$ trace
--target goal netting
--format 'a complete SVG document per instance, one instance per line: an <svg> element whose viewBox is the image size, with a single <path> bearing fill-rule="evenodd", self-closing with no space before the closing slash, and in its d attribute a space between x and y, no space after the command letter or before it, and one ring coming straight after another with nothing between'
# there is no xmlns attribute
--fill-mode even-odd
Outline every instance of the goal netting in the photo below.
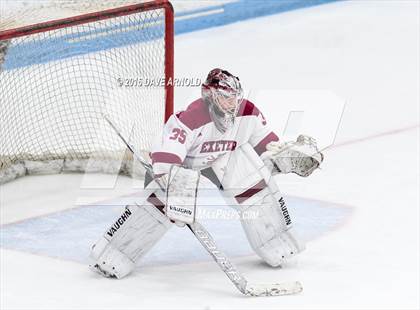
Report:
<svg viewBox="0 0 420 310"><path fill-rule="evenodd" d="M170 82L173 75L173 13L171 5L166 1L153 1L51 21L0 32L0 184L20 176L33 173L58 173L72 171L80 171L133 174L133 161L126 148L102 117L104 113L117 125L137 151L147 154L153 140L161 131L164 122L172 112L173 90Z"/></svg>

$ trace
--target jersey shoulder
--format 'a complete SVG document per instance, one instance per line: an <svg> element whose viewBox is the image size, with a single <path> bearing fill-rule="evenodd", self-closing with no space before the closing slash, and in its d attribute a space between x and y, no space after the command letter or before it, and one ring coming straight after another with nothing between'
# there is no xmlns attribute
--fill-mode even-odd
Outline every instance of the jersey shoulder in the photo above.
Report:
<svg viewBox="0 0 420 310"><path fill-rule="evenodd" d="M176 113L176 117L186 126L191 130L194 130L203 126L211 122L212 122L207 105L201 98L199 98L191 103L185 110L180 112Z"/></svg>
<svg viewBox="0 0 420 310"><path fill-rule="evenodd" d="M259 116L261 113L259 109L257 108L255 104L250 101L246 99L244 99L241 103L237 116Z"/></svg>
<svg viewBox="0 0 420 310"><path fill-rule="evenodd" d="M250 101L246 99L245 98L242 102L237 115L239 117L245 117L245 119L251 122L255 122L259 123L264 126L267 125L266 119L259 109L257 108L255 104Z"/></svg>

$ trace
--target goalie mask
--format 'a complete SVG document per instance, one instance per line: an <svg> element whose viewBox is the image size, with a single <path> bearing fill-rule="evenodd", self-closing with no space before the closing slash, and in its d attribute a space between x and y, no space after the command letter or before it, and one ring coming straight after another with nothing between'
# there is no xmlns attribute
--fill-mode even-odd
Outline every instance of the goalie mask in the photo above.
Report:
<svg viewBox="0 0 420 310"><path fill-rule="evenodd" d="M202 84L202 98L208 105L211 117L219 131L224 132L233 125L241 103L243 98L243 91L238 77L234 76L226 70L219 69L218 68L210 71L204 84Z"/></svg>

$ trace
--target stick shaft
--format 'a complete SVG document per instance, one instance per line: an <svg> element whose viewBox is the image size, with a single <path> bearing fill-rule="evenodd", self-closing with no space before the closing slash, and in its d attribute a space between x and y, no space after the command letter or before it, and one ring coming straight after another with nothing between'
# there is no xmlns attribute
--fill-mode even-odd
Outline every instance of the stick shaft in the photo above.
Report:
<svg viewBox="0 0 420 310"><path fill-rule="evenodd" d="M195 221L194 223L188 225L189 228L193 233L197 239L211 256L221 269L236 287L240 291L244 294L246 293L247 280L244 277L236 268L222 251L219 250L216 244L210 234L199 222Z"/></svg>
<svg viewBox="0 0 420 310"><path fill-rule="evenodd" d="M150 175L157 183L164 192L166 187L158 180L154 178L154 174L153 169L151 164L147 162L144 158L135 151L133 146L130 145L128 141L124 138L120 132L106 115L102 115L106 121L111 127L130 151L133 154L134 158L138 160Z"/></svg>

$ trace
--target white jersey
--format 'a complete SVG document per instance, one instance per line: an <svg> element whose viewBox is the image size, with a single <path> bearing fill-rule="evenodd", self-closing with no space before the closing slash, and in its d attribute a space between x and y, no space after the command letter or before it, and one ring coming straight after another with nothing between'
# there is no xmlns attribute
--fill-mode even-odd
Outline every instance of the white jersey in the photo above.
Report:
<svg viewBox="0 0 420 310"><path fill-rule="evenodd" d="M247 100L243 100L240 107L233 126L223 133L218 130L212 120L207 106L202 99L198 99L189 105L186 110L172 115L166 123L161 138L157 141L152 149L151 154L153 168L155 175L159 175L168 173L170 166L174 164L178 164L191 169L203 169L211 166L216 159L225 154L233 151L244 143L249 143L260 156L265 150L268 143L274 141L278 141L278 137L269 128L264 117L254 104Z"/></svg>

